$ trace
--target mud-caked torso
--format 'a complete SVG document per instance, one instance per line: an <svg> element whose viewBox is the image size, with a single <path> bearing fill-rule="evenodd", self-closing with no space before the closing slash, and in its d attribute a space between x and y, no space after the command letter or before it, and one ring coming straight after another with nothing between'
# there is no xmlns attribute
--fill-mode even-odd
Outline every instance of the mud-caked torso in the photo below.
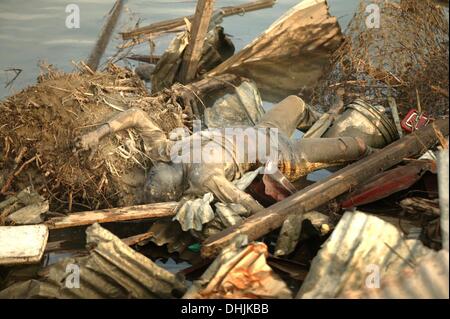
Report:
<svg viewBox="0 0 450 319"><path fill-rule="evenodd" d="M275 131L266 128L250 127L239 127L230 129L217 129L198 132L173 144L171 151L171 162L182 164L185 180L188 185L186 193L197 194L206 192L205 186L210 178L215 175L220 175L231 181L238 179L246 172L264 165L269 161L279 163L293 160L292 147L289 138Z"/></svg>

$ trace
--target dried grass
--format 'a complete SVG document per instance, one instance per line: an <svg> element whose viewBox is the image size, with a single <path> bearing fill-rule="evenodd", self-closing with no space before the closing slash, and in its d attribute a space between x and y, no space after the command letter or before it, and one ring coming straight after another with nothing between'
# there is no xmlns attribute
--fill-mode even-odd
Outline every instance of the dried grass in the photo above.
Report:
<svg viewBox="0 0 450 319"><path fill-rule="evenodd" d="M360 7L349 26L346 40L339 50L334 55L331 69L314 93L313 104L323 106L330 105L329 98L338 87L345 87L345 101L348 103L358 97L362 97L372 103L387 106L387 97L391 96L396 99L401 115L405 115L409 109L419 107L435 116L439 115L448 114L448 73L449 41L448 34L449 28L448 15L443 8L428 0L417 0L379 1L361 1ZM366 25L366 6L370 3L375 3L379 5L381 14L381 21L380 28L369 29Z"/></svg>
<svg viewBox="0 0 450 319"><path fill-rule="evenodd" d="M113 138L103 141L94 159L88 162L84 158L73 152L73 142L76 137L91 130L116 113L131 107L139 107L145 110L164 131L168 132L183 125L181 108L167 91L157 96L149 96L141 81L130 71L110 64L104 72L88 72L83 65L77 65L81 72L66 74L46 65L36 85L27 88L19 93L0 102L0 177L0 188L4 188L4 194L18 191L31 184L45 197L49 199L51 209L56 211L96 209L130 204L133 199L126 190L127 186L121 180L122 175L131 168L137 166L145 170L152 164L143 152L143 146L140 137L132 130L116 134ZM25 147L27 152L16 163L15 158ZM13 176L9 185L5 185L9 176Z"/></svg>

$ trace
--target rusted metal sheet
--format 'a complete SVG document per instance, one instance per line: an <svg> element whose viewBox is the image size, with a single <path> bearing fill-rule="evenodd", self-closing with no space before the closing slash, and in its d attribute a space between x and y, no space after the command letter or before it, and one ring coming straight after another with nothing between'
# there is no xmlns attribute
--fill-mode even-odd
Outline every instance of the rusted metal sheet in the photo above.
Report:
<svg viewBox="0 0 450 319"><path fill-rule="evenodd" d="M377 175L360 188L351 194L341 203L341 207L345 209L356 207L366 204L371 203L389 196L395 193L409 188L419 180L425 172L432 170L433 162L429 161L414 161L403 166L400 166Z"/></svg>

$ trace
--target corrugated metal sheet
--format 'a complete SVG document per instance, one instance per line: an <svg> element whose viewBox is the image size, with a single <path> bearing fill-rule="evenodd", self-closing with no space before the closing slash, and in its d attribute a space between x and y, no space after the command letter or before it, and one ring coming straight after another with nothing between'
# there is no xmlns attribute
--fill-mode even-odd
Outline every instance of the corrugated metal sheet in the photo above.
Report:
<svg viewBox="0 0 450 319"><path fill-rule="evenodd" d="M449 256L448 251L443 250L437 253L433 251L429 256L425 257L415 269L406 269L398 275L388 276L382 281L379 289L365 289L361 291L355 291L345 292L338 297L342 298L361 299L361 298L394 299L449 299Z"/></svg>
<svg viewBox="0 0 450 319"><path fill-rule="evenodd" d="M172 298L174 293L183 294L186 289L183 279L158 266L149 259L130 248L117 237L97 224L95 224L87 229L87 246L96 246L91 249L88 256L67 258L45 269L40 275L39 280L31 280L14 284L0 292L0 298L60 298L64 299L79 298ZM79 269L79 288L76 288L76 280L74 276L77 272L72 271L76 268Z"/></svg>
<svg viewBox="0 0 450 319"><path fill-rule="evenodd" d="M333 233L313 260L310 271L298 294L297 298L336 298L344 291L350 290L355 291L364 289L369 285L368 280L380 278L380 280L390 275L396 275L408 268L413 269L419 265L424 257L433 252L417 240L406 240L397 228L377 217L360 212L346 212L336 227ZM428 285L434 285L431 281Z"/></svg>

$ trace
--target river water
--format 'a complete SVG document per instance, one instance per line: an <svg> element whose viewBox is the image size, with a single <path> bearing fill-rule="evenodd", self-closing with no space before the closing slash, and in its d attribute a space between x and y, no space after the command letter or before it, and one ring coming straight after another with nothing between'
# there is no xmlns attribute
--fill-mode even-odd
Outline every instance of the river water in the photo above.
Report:
<svg viewBox="0 0 450 319"><path fill-rule="evenodd" d="M13 94L27 86L34 84L40 71L38 65L40 61L46 62L66 71L71 71L73 67L72 60L78 61L86 58L95 42L106 15L113 5L114 0L0 0L0 98ZM105 54L105 59L115 53L117 45L121 43L120 37L117 32L134 25L139 18L141 26L159 21L192 14L195 10L196 0L128 0L115 34ZM243 16L234 16L225 18L223 24L227 33L232 35L237 51L249 43L287 10L302 1L296 0L278 0L274 7L248 13ZM351 18L359 2L358 0L328 0L331 14L338 17L341 25L344 29ZM67 14L65 9L68 4L76 4L80 9L80 28L74 29L68 29L65 24ZM156 40L156 53L162 53L169 43L171 36L166 36ZM216 0L215 5L219 7L241 4L251 0ZM133 53L144 54L149 53L149 45L145 44L134 48ZM4 71L12 68L21 69L21 73L7 89L5 85L14 77L15 73L11 71Z"/></svg>

